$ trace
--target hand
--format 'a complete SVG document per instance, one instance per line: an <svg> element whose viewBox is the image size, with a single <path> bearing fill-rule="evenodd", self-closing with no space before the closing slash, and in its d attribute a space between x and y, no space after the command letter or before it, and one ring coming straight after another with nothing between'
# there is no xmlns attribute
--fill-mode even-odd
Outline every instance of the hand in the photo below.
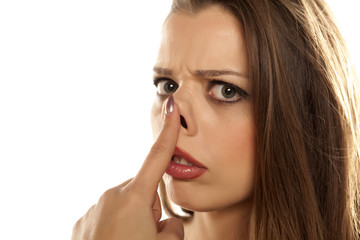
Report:
<svg viewBox="0 0 360 240"><path fill-rule="evenodd" d="M116 187L108 190L103 194L97 204L90 208L86 214L75 224L73 231L72 240L141 240L148 239L153 240L157 239L176 240L184 238L183 226L180 220L174 218L165 220L160 223L161 213L161 206L157 190L158 185L166 169L175 149L178 137L180 125L178 108L173 103L172 97L170 97L167 102L166 112L161 132L151 149L136 177L127 181ZM172 113L170 110L172 106Z"/></svg>

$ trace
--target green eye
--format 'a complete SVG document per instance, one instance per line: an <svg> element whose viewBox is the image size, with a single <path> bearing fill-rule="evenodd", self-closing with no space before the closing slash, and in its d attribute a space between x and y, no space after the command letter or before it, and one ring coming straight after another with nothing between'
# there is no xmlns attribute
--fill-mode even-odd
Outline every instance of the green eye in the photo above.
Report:
<svg viewBox="0 0 360 240"><path fill-rule="evenodd" d="M236 94L237 93L235 89L231 88L232 87L223 86L221 89L221 94L224 98L229 99L233 98Z"/></svg>
<svg viewBox="0 0 360 240"><path fill-rule="evenodd" d="M211 82L209 90L209 95L213 97L216 100L220 102L225 102L229 103L236 102L247 97L248 95L245 91L238 87L232 84L226 82L215 80Z"/></svg>
<svg viewBox="0 0 360 240"><path fill-rule="evenodd" d="M173 93L177 90L178 86L178 84L174 81L170 79L164 78L160 78L162 79L155 79L154 83L157 89L157 93L160 95L168 95Z"/></svg>

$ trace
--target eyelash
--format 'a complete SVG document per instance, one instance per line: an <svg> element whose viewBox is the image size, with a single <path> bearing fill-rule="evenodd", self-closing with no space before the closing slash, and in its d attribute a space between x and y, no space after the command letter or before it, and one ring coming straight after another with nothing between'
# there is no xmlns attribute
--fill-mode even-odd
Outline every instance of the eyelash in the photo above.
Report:
<svg viewBox="0 0 360 240"><path fill-rule="evenodd" d="M233 89L235 90L238 95L239 93L240 98L236 100L232 101L226 101L213 98L213 100L219 103L226 104L232 104L242 100L248 97L249 95L248 93L239 87L232 83L225 81L217 79L210 79L208 88L207 89L208 93L214 85L223 85L224 87L228 87ZM161 78L154 78L154 84L156 88L160 82L163 81L170 81L178 85L175 81L169 78L163 77L159 77ZM158 95L162 97L166 97L166 95L162 95L158 93Z"/></svg>
<svg viewBox="0 0 360 240"><path fill-rule="evenodd" d="M231 88L235 90L238 95L239 93L240 98L238 100L228 101L221 100L217 99L213 99L216 101L220 103L229 104L235 103L240 101L244 99L250 95L245 91L239 87L232 83L221 80L216 79L212 79L209 84L208 91L209 92L211 88L215 85L222 85L222 86Z"/></svg>

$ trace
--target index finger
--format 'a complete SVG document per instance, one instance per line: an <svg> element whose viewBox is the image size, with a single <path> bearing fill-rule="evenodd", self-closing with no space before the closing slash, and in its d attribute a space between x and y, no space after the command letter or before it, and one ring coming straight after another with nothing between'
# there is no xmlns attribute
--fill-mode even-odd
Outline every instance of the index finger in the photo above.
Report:
<svg viewBox="0 0 360 240"><path fill-rule="evenodd" d="M165 116L161 130L159 135L152 147L141 168L135 178L134 177L133 186L139 191L143 193L148 196L152 200L154 192L156 192L158 184L162 178L163 175L166 170L174 152L177 142L179 133L180 125L180 120L179 111L177 107L174 102L173 96L170 96L166 104Z"/></svg>

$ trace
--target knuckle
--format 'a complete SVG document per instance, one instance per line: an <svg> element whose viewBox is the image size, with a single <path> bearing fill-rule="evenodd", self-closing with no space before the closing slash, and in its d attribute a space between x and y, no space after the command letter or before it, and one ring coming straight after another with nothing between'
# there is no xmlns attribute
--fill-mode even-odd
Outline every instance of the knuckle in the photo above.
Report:
<svg viewBox="0 0 360 240"><path fill-rule="evenodd" d="M129 207L135 204L136 204L138 199L141 198L137 192L136 188L131 184L129 184L124 187L116 187L109 189L104 192L100 198L99 202L99 206L103 207L102 208L115 205L124 207L128 206Z"/></svg>
<svg viewBox="0 0 360 240"><path fill-rule="evenodd" d="M112 188L108 189L101 195L100 200L101 201L112 201L113 199L117 199L121 196L122 198L125 194L126 196L130 191L132 187L131 187L133 180L133 178L130 178L119 185Z"/></svg>
<svg viewBox="0 0 360 240"><path fill-rule="evenodd" d="M106 200L113 197L114 195L114 191L113 189L109 189L107 190L101 195L100 199L105 200Z"/></svg>
<svg viewBox="0 0 360 240"><path fill-rule="evenodd" d="M101 196L99 200L99 203L102 204L106 204L106 203L114 201L115 198L117 198L117 192L118 192L116 188L113 188L106 190Z"/></svg>

